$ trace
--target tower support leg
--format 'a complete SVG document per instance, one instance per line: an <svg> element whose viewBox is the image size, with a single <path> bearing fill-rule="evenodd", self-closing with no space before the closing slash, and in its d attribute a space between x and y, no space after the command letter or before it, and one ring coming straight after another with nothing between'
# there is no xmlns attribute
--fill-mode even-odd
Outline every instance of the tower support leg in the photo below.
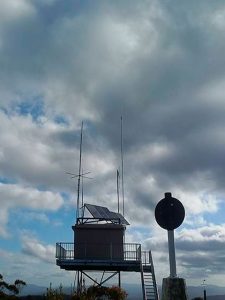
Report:
<svg viewBox="0 0 225 300"><path fill-rule="evenodd" d="M118 285L121 289L121 272L119 270L118 275Z"/></svg>

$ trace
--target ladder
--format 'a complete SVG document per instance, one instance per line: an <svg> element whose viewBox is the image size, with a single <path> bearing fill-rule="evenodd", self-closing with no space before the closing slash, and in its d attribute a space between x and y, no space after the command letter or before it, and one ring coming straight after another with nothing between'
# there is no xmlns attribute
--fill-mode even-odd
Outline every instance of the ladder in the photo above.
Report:
<svg viewBox="0 0 225 300"><path fill-rule="evenodd" d="M149 252L149 263L146 264L146 261L144 264L141 259L141 276L142 286L143 296L143 300L159 300L159 297L156 282L153 263L151 252Z"/></svg>

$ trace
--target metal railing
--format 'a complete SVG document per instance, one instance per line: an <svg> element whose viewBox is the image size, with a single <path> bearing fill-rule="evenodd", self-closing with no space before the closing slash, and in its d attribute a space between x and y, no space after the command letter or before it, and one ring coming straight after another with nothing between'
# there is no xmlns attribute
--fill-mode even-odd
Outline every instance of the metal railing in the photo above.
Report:
<svg viewBox="0 0 225 300"><path fill-rule="evenodd" d="M151 264L151 252L149 251L141 251L141 256L142 264L145 265Z"/></svg>
<svg viewBox="0 0 225 300"><path fill-rule="evenodd" d="M142 252L140 244L131 243L117 244L90 244L88 243L84 244L80 244L74 245L74 243L67 243L61 242L56 244L56 258L59 260L90 259L109 260L113 260L136 261L142 261L143 264L150 264L149 252L146 251Z"/></svg>
<svg viewBox="0 0 225 300"><path fill-rule="evenodd" d="M74 259L74 243L66 243L62 242L64 243L56 243L56 258L61 259Z"/></svg>

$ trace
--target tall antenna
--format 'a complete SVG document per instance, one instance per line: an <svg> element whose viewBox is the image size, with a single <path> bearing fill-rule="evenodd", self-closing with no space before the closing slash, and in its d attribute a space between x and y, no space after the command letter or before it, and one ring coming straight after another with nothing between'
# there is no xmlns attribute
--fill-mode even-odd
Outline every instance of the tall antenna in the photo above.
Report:
<svg viewBox="0 0 225 300"><path fill-rule="evenodd" d="M79 165L79 171L78 175L73 173L67 172L65 173L69 175L70 175L72 179L74 178L78 178L77 198L76 217L76 223L78 223L78 219L80 214L80 184L82 184L81 189L82 187L81 193L82 191L81 205L82 209L84 205L84 190L83 185L84 187L83 178L92 179L91 177L87 177L86 175L92 172L84 172L82 168L82 148L83 134L83 121L82 121L80 137L80 146ZM82 173L81 174L81 169L82 169ZM82 178L82 183L81 181Z"/></svg>
<svg viewBox="0 0 225 300"><path fill-rule="evenodd" d="M77 206L76 215L76 219L77 221L79 217L80 199L80 179L82 175L81 174L82 155L82 146L83 130L83 120L82 123L81 127L80 142L80 149L79 166L78 180L77 197Z"/></svg>
<svg viewBox="0 0 225 300"><path fill-rule="evenodd" d="M122 188L122 192L123 208L122 206L123 210L122 208L123 215L124 217L124 169L123 154L123 119L121 115L121 174L122 172L121 177Z"/></svg>
<svg viewBox="0 0 225 300"><path fill-rule="evenodd" d="M119 199L120 201L119 192L119 177L120 177L118 169L117 170L117 192L118 206L118 212L119 214L120 206Z"/></svg>
<svg viewBox="0 0 225 300"><path fill-rule="evenodd" d="M83 177L84 179L83 173L84 173L82 168L82 174L81 178L82 186L82 196L81 207L83 207L84 203L84 182Z"/></svg>

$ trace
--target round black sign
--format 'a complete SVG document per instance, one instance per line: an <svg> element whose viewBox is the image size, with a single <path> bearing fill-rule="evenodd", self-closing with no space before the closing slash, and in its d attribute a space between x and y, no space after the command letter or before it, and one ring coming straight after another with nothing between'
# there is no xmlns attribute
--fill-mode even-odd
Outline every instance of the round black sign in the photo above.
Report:
<svg viewBox="0 0 225 300"><path fill-rule="evenodd" d="M177 199L172 197L171 193L165 193L165 198L162 199L157 205L155 209L155 218L158 224L163 228L167 230L173 230L181 225L183 221L185 216L185 212L184 207L181 202Z"/></svg>

